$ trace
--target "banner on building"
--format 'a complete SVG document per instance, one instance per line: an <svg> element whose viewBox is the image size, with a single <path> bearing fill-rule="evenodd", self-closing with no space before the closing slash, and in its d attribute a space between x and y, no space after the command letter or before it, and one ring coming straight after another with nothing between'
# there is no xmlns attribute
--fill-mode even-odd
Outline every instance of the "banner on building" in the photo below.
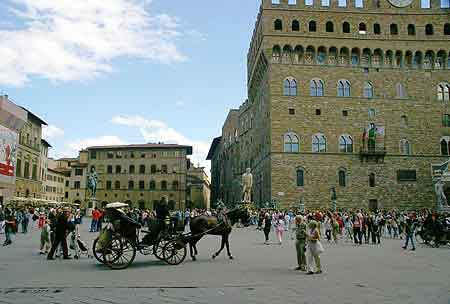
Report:
<svg viewBox="0 0 450 304"><path fill-rule="evenodd" d="M0 125L0 182L11 183L11 184L15 182L16 153L17 149L18 135L17 133L5 127Z"/></svg>

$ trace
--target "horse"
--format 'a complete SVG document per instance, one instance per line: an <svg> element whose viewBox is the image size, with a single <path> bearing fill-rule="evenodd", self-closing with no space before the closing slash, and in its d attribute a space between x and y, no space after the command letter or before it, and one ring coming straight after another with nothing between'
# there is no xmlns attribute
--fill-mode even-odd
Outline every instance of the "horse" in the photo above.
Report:
<svg viewBox="0 0 450 304"><path fill-rule="evenodd" d="M247 225L249 218L249 214L247 208L238 207L226 213L227 220L225 222L219 223L218 217L212 216L201 215L191 219L190 224L191 234L192 236L189 242L190 253L193 261L196 261L196 255L198 255L198 251L196 245L201 238L205 235L212 235L221 236L221 247L218 252L214 253L212 257L214 260L219 255L226 245L228 255L230 259L234 259L230 251L229 240L229 236L232 230L232 226L240 220L243 224Z"/></svg>

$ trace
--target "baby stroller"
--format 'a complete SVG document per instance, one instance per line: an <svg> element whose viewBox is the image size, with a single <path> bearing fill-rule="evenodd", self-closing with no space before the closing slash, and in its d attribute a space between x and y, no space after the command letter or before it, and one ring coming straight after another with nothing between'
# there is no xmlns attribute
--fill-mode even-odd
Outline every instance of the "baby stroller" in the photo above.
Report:
<svg viewBox="0 0 450 304"><path fill-rule="evenodd" d="M77 235L75 231L74 230L71 234L70 239L70 243L69 247L74 253L74 257L75 259L79 259L81 254L85 255L88 258L93 258L93 256L90 252L86 243L81 240L80 235Z"/></svg>

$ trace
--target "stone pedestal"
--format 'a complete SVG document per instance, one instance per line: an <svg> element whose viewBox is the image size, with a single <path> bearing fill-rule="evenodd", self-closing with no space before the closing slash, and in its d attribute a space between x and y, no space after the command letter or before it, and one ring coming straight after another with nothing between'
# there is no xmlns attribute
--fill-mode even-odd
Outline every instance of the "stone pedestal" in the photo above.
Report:
<svg viewBox="0 0 450 304"><path fill-rule="evenodd" d="M88 200L88 206L92 205L92 207L91 208L87 208L86 211L86 216L90 217L92 214L92 210L96 207L98 207L97 201L98 202L95 198L92 198Z"/></svg>

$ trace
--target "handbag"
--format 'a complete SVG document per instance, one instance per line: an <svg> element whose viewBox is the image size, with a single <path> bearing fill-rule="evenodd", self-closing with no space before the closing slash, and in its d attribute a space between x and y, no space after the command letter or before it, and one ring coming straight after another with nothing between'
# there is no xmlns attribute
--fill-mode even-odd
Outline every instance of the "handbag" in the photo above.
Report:
<svg viewBox="0 0 450 304"><path fill-rule="evenodd" d="M317 241L316 246L316 254L318 254L318 255L324 252L324 248L321 242L319 241Z"/></svg>

